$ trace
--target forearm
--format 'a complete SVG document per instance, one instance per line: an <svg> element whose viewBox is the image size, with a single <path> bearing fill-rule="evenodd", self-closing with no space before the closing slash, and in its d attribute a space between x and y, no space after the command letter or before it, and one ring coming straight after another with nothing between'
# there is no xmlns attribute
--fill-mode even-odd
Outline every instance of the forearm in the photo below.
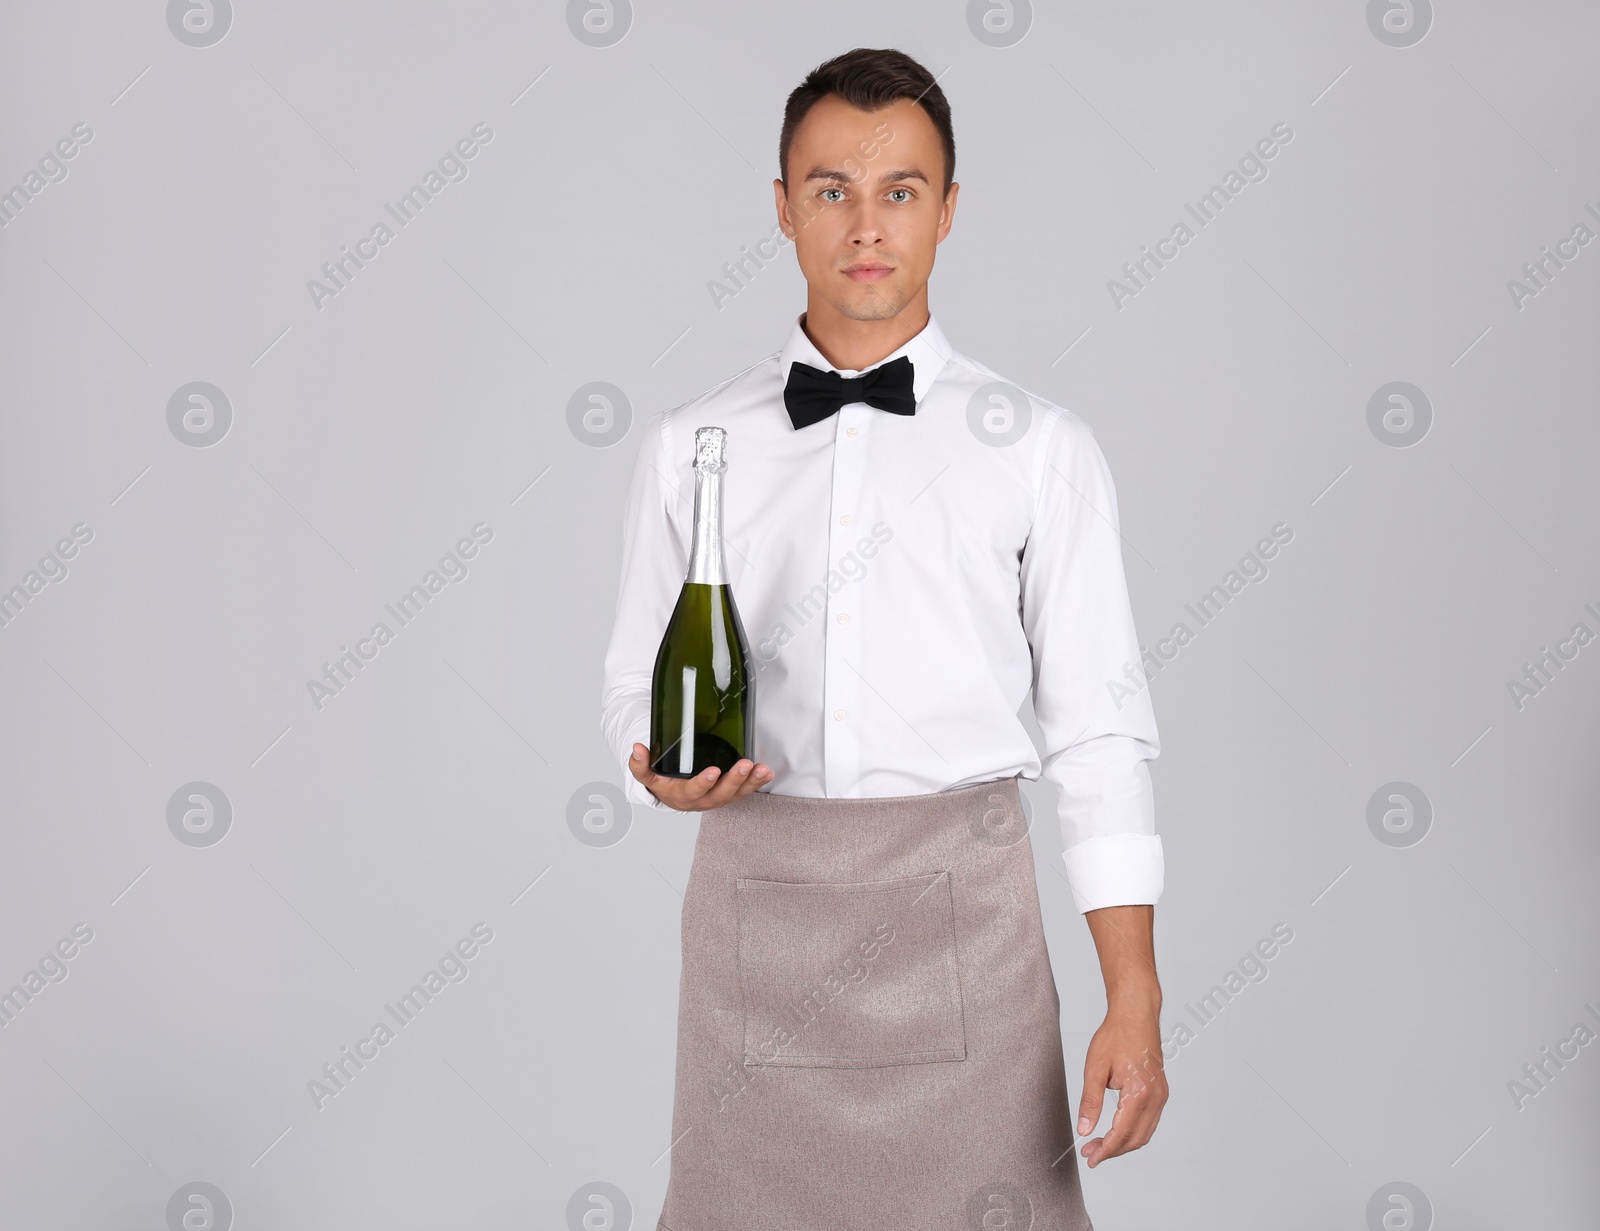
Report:
<svg viewBox="0 0 1600 1231"><path fill-rule="evenodd" d="M1105 986L1109 1014L1127 1013L1158 1018L1161 1005L1161 994L1155 963L1153 940L1153 905L1122 905L1091 910L1084 914L1095 943Z"/></svg>

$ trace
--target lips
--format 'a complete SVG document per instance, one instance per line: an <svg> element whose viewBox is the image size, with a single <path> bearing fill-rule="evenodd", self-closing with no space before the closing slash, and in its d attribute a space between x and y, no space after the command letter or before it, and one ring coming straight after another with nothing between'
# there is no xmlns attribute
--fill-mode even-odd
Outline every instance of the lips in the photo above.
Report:
<svg viewBox="0 0 1600 1231"><path fill-rule="evenodd" d="M878 263L869 263L849 267L844 271L847 276L859 282L874 282L880 280L893 272L891 267Z"/></svg>

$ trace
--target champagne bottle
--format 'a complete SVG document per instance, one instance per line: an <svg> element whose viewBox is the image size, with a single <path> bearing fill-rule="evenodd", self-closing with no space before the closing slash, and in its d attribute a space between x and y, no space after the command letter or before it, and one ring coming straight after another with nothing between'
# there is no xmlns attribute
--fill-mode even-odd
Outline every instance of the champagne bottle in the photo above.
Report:
<svg viewBox="0 0 1600 1231"><path fill-rule="evenodd" d="M714 764L726 773L742 758L754 759L754 677L747 639L727 578L722 525L722 499L727 431L719 427L700 427L695 434L694 529L687 576L661 642L653 671L649 755L652 771L666 777L691 778Z"/></svg>

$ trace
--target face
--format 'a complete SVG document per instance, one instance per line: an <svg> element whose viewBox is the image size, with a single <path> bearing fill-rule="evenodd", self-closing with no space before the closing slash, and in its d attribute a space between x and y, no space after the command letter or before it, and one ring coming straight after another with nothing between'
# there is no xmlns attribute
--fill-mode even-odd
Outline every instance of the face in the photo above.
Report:
<svg viewBox="0 0 1600 1231"><path fill-rule="evenodd" d="M774 182L780 225L796 246L797 259L808 284L811 310L825 304L845 318L877 321L896 316L909 304L924 297L937 246L950 230L959 184L952 183L947 199L940 196L944 173L943 151L936 128L919 105L906 98L874 112L863 111L832 95L819 99L800 124L791 143L787 167L792 195L786 193L781 179Z"/></svg>

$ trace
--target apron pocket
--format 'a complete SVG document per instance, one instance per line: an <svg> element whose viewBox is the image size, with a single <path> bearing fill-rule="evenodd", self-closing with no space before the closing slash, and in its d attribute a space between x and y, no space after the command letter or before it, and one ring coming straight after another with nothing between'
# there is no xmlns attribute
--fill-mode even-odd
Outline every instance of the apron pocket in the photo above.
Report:
<svg viewBox="0 0 1600 1231"><path fill-rule="evenodd" d="M949 873L939 872L890 880L854 883L795 883L743 878L737 880L739 966L744 1006L745 1066L860 1068L966 1059L966 1046Z"/></svg>

